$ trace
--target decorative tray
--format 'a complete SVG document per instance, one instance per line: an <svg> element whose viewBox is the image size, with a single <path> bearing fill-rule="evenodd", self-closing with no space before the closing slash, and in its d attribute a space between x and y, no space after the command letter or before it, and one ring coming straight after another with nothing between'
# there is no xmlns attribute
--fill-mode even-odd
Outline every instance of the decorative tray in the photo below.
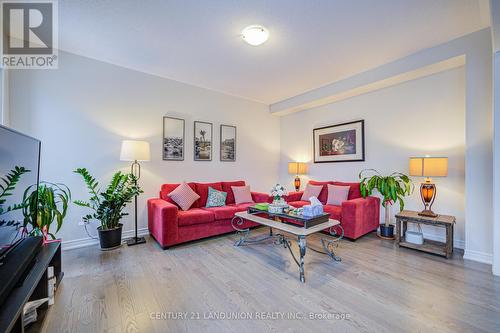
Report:
<svg viewBox="0 0 500 333"><path fill-rule="evenodd" d="M271 217L277 217L291 220L302 223L305 228L309 228L311 227L328 221L330 217L330 214L326 213L313 217L305 217L301 215L285 213L271 213L266 210L260 209L253 206L247 208L247 212L250 214L256 214L260 213L265 214Z"/></svg>

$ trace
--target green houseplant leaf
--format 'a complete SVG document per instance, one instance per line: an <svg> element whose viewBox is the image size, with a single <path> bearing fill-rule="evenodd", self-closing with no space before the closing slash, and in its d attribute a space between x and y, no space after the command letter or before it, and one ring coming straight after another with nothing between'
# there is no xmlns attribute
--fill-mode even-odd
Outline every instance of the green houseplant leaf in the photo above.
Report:
<svg viewBox="0 0 500 333"><path fill-rule="evenodd" d="M68 205L71 200L71 191L66 185L47 182L40 182L37 190L36 184L30 186L24 191L22 208L24 219L24 227L31 226L30 234L35 235L42 235L44 229L51 238L55 240L55 235L61 228L65 217L67 213ZM50 231L55 220L56 228L55 232Z"/></svg>
<svg viewBox="0 0 500 333"><path fill-rule="evenodd" d="M409 195L414 191L414 186L410 179L407 175L397 172L391 174L387 176L383 176L376 169L365 169L359 173L361 196L366 197L372 194L374 190L377 190L382 197L381 203L384 208L386 208L387 204L392 205L398 201L401 212L404 208L404 197ZM390 221L386 220L384 224L388 227Z"/></svg>
<svg viewBox="0 0 500 333"><path fill-rule="evenodd" d="M108 186L102 192L98 187L98 183L95 178L91 176L87 169L83 168L79 168L73 171L81 176L88 190L90 197L88 201L75 200L74 203L79 206L91 209L92 213L83 217L83 221L87 223L94 219L99 221L100 225L103 230L113 229L118 227L122 217L128 214L123 212L127 204L130 203L133 197L143 192L137 184L137 178L131 174L123 173L119 171L114 174Z"/></svg>
<svg viewBox="0 0 500 333"><path fill-rule="evenodd" d="M4 208L3 205L5 204L7 196L11 196L17 184L20 180L23 174L27 173L31 171L21 166L15 166L14 169L10 170L8 174L3 177L0 177L0 215L8 212L13 210L17 210L22 208L22 204L15 204L11 206Z"/></svg>

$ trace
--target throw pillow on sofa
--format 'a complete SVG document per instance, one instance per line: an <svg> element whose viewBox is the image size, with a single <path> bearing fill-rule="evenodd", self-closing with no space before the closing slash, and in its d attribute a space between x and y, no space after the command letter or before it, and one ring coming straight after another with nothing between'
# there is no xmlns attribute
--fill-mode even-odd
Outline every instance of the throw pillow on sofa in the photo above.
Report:
<svg viewBox="0 0 500 333"><path fill-rule="evenodd" d="M251 195L250 186L246 185L248 186L231 186L234 196L235 200L235 204L248 203L252 203L254 202Z"/></svg>
<svg viewBox="0 0 500 333"><path fill-rule="evenodd" d="M309 201L310 198L314 196L314 197L318 198L319 195L323 187L322 185L312 185L308 183L301 198L301 200L305 201Z"/></svg>
<svg viewBox="0 0 500 333"><path fill-rule="evenodd" d="M220 207L225 206L226 199L227 193L222 191L219 191L209 186L208 191L208 195L207 199L206 208L213 207Z"/></svg>
<svg viewBox="0 0 500 333"><path fill-rule="evenodd" d="M339 206L343 204L341 203L345 201L348 199L349 189L350 191L350 186L342 186L332 185L328 184L328 193L327 204Z"/></svg>
<svg viewBox="0 0 500 333"><path fill-rule="evenodd" d="M184 182L181 184L171 192L167 195L184 211L188 210L192 206L194 202L200 198L200 197L196 192L195 193L187 183Z"/></svg>

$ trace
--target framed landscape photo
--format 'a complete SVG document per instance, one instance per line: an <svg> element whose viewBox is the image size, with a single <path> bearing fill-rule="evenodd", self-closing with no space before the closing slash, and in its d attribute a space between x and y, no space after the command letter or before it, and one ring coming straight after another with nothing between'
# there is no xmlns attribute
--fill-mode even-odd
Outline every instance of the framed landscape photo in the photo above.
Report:
<svg viewBox="0 0 500 333"><path fill-rule="evenodd" d="M212 161L212 149L213 133L212 129L213 127L212 123L198 121L194 121L194 161Z"/></svg>
<svg viewBox="0 0 500 333"><path fill-rule="evenodd" d="M163 160L173 160L180 161L184 160L185 142L185 123L184 119L177 118L165 116L163 118L163 141L162 148Z"/></svg>
<svg viewBox="0 0 500 333"><path fill-rule="evenodd" d="M236 161L236 127L228 125L220 125L220 160L223 161L233 162Z"/></svg>
<svg viewBox="0 0 500 333"><path fill-rule="evenodd" d="M365 161L364 128L364 120L350 122L313 129L313 136L314 163L342 162Z"/></svg>

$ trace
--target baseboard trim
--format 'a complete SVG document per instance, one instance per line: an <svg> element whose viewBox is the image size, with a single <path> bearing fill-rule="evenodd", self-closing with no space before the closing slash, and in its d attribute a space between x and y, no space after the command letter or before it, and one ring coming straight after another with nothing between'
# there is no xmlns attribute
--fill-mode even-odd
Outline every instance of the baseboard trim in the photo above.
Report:
<svg viewBox="0 0 500 333"><path fill-rule="evenodd" d="M499 265L493 265L492 269L492 273L497 276L500 276L500 267L497 266Z"/></svg>
<svg viewBox="0 0 500 333"><path fill-rule="evenodd" d="M84 238L74 240L62 241L62 250L69 250L86 247L91 246L95 246L99 244L99 240L88 237ZM132 237L136 234L134 230L128 230L122 232L122 239L124 240ZM148 228L139 228L138 231L138 236L145 236L149 234Z"/></svg>
<svg viewBox="0 0 500 333"><path fill-rule="evenodd" d="M471 260L487 264L492 264L493 260L493 258L492 254L487 253L479 251L469 250L465 249L463 258L469 260Z"/></svg>

